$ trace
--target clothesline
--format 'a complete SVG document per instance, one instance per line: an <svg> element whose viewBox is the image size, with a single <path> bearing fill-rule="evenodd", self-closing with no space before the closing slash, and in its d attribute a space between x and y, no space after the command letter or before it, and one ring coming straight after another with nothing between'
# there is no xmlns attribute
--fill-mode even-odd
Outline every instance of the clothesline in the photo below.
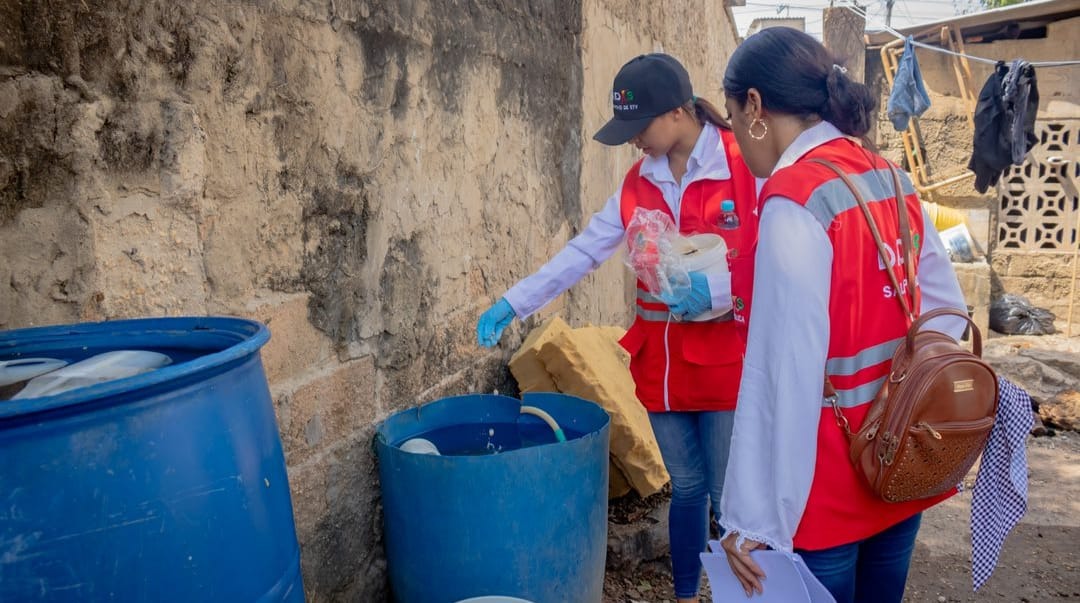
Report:
<svg viewBox="0 0 1080 603"><path fill-rule="evenodd" d="M912 44L918 47L959 57L963 57L969 60L992 65L998 64L999 60L980 57L964 53L958 52L912 40ZM1032 67L1041 68L1080 65L1080 60L1062 60L1058 61L1049 61L1033 62L1029 63ZM866 11L850 4L844 4L843 7L860 16L865 20L869 21L871 17ZM881 29L900 39L905 39L908 37L886 25Z"/></svg>

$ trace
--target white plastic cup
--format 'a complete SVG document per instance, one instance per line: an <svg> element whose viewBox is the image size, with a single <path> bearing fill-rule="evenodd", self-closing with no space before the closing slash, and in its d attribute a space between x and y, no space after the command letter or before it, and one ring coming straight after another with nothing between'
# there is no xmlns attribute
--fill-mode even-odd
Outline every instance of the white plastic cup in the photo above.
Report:
<svg viewBox="0 0 1080 603"><path fill-rule="evenodd" d="M729 272L726 243L722 236L715 234L708 233L692 235L680 238L674 246L681 254L683 267L689 272L698 272L708 275L717 275ZM708 321L724 315L731 311L733 307L729 306L714 308L690 319L692 321Z"/></svg>

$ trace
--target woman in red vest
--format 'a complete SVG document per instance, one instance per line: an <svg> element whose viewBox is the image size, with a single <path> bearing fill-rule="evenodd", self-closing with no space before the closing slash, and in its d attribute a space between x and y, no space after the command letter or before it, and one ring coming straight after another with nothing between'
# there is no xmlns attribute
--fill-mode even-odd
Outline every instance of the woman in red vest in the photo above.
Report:
<svg viewBox="0 0 1080 603"><path fill-rule="evenodd" d="M897 296L904 296L913 308L966 307L953 267L906 174L901 174L904 192L902 202L913 229L912 261L917 275L915 291L893 289L886 269L904 281L903 255L891 243L901 239L894 185L887 161L851 139L866 134L876 102L867 87L851 79L840 62L808 34L789 28L769 28L748 38L731 57L723 81L732 126L751 172L767 179L760 194L759 238L754 257L753 296L747 351L721 508L728 535L723 542L730 564L749 594L762 589L760 568L747 553L763 546L798 553L838 602L900 602L922 511L942 498L890 504L876 497L856 473L848 455L848 442L822 392L826 375L837 390L839 410L857 431L875 395L889 372L890 358L909 326ZM839 166L861 191L890 251L890 265L881 259L870 228L855 199L838 175L813 159L825 159ZM928 327L960 337L964 324L947 319Z"/></svg>
<svg viewBox="0 0 1080 603"><path fill-rule="evenodd" d="M756 230L756 182L743 162L729 127L711 104L694 96L687 71L673 57L653 53L630 60L614 78L613 117L593 138L607 145L633 144L645 154L628 172L618 190L592 218L585 230L535 273L516 284L480 318L477 329L480 345L493 346L514 317L525 319L607 260L625 241L627 226L636 208L663 211L683 234L718 233L726 240L731 274L690 273L690 295L670 307L649 293L644 284L638 281L635 320L620 343L629 351L637 395L647 411L673 487L670 515L670 535L676 596L680 602L696 602L701 570L699 555L705 548L710 497L716 510L721 492L744 347L744 335L729 309L745 305L739 283L749 284L748 250ZM721 208L728 208L727 222Z"/></svg>

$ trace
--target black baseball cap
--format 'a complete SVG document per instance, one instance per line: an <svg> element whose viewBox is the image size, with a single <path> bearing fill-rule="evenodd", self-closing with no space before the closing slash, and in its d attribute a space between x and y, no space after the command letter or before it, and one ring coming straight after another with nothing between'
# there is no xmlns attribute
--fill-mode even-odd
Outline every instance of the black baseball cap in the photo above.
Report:
<svg viewBox="0 0 1080 603"><path fill-rule="evenodd" d="M614 146L626 143L648 126L654 118L682 105L693 98L693 91L687 71L674 57L660 52L638 56L625 64L614 78L612 98L614 116L594 135L594 139L604 144Z"/></svg>

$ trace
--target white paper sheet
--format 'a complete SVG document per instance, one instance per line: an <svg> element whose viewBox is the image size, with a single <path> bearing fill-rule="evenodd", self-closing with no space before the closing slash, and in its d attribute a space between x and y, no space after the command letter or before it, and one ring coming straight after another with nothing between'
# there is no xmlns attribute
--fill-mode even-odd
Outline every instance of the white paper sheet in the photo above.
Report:
<svg viewBox="0 0 1080 603"><path fill-rule="evenodd" d="M762 582L763 592L748 599L742 586L734 574L718 541L708 541L712 552L699 554L710 584L714 601L739 601L748 600L754 603L835 603L835 599L813 575L799 555L769 550L753 550L750 555L766 574Z"/></svg>

